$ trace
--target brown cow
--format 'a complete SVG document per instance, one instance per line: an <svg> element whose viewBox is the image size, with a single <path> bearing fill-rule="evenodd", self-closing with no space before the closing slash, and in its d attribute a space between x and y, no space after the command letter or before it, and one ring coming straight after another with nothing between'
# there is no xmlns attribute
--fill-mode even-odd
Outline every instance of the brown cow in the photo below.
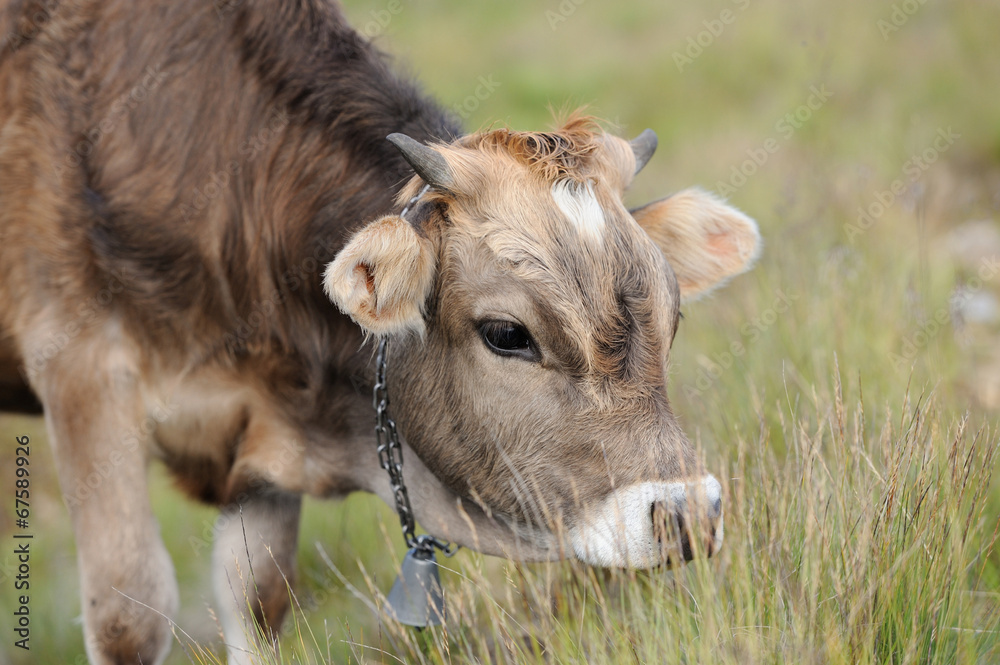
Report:
<svg viewBox="0 0 1000 665"><path fill-rule="evenodd" d="M655 145L649 132L631 145L576 117L554 132L490 131L464 136L439 108L391 73L382 56L346 24L338 7L323 0L230 2L89 0L13 0L0 13L0 345L0 366L18 365L42 405L76 535L87 651L92 663L160 663L167 652L177 596L174 574L147 496L146 464L159 458L191 495L222 507L212 562L231 662L244 662L254 620L274 628L285 614L302 493L329 498L362 489L393 499L373 448L370 337L391 337L389 365L393 407L405 440L406 478L419 522L436 535L490 553L537 560L572 555L595 565L649 567L717 550L722 541L721 486L706 472L669 409L666 388L668 353L677 328L680 302L748 268L759 248L754 222L706 193L691 189L629 213L621 196ZM684 523L682 537L665 537L667 524Z"/></svg>

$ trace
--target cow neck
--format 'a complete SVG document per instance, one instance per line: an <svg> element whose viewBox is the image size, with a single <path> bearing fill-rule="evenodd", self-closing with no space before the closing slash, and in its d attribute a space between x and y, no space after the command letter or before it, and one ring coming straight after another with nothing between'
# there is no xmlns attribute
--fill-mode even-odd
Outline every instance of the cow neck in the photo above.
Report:
<svg viewBox="0 0 1000 665"><path fill-rule="evenodd" d="M388 338L383 337L379 343L376 359L375 383L373 391L373 406L376 412L376 423L375 427L377 450L381 467L388 473L396 510L399 516L403 535L408 547L422 558L430 559L434 558L434 549L439 549L447 556L451 556L458 550L458 546L440 540L428 534L415 535L415 522L411 505L402 472L402 450L395 422L389 414L389 400L387 378ZM419 199L431 188L427 185L409 201L400 214L400 218L406 219L406 215Z"/></svg>

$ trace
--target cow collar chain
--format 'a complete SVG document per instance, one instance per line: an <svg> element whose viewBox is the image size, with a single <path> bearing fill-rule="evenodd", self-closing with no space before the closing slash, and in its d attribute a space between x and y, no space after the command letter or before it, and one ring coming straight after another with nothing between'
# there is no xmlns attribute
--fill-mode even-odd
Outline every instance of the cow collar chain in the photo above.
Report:
<svg viewBox="0 0 1000 665"><path fill-rule="evenodd" d="M377 351L375 385L373 391L373 403L376 413L375 429L378 454L381 466L389 475L396 510L399 516L403 534L407 546L429 557L433 557L434 549L439 549L447 556L451 556L458 550L459 546L442 541L428 534L415 536L415 522L411 505L402 472L402 450L395 422L389 414L389 399L387 385L387 338L382 338ZM411 206L429 190L429 184L410 200L400 216L404 218Z"/></svg>
<svg viewBox="0 0 1000 665"><path fill-rule="evenodd" d="M399 516L403 534L407 546L431 554L434 548L441 550L447 557L453 555L459 548L427 534L415 536L415 523L411 505L402 472L402 450L395 422L388 412L389 402L386 377L388 340L383 338L379 344L376 360L376 378L373 393L373 403L376 413L376 422L375 429L378 455L382 468L388 472L396 510Z"/></svg>

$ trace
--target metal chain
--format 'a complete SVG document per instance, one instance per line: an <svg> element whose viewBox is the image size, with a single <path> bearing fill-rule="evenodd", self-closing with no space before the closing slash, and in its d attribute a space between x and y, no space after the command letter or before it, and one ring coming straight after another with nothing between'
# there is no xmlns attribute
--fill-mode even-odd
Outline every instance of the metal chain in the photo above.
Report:
<svg viewBox="0 0 1000 665"><path fill-rule="evenodd" d="M402 473L402 451L395 423L388 411L389 401L386 377L388 339L383 338L379 344L376 360L376 375L373 393L373 403L376 413L376 422L375 429L378 455L382 468L388 472L392 491L404 538L408 547L430 553L436 548L449 557L455 554L460 546L442 541L428 534L415 536L415 522L412 509Z"/></svg>

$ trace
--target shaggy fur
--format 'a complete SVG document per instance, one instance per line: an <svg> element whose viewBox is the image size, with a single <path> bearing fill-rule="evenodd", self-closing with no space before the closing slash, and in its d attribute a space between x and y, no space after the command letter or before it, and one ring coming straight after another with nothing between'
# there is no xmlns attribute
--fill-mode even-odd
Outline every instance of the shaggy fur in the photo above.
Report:
<svg viewBox="0 0 1000 665"><path fill-rule="evenodd" d="M587 543L564 543L564 528L583 524L596 506L614 505L616 488L703 481L702 464L671 413L666 393L666 369L681 299L746 268L757 250L756 228L749 219L696 191L630 215L620 201L637 165L630 146L581 116L550 132L490 131L467 136L413 85L394 76L382 55L346 24L338 7L325 1L12 0L0 7L0 397L23 407L25 379L44 408L62 489L77 535L86 650L93 663L160 663L167 651L178 593L171 563L148 502L146 472L150 459L163 460L189 494L222 508L214 539L215 584L231 662L243 662L255 621L274 631L288 608L284 580L292 577L301 493L330 497L367 489L391 502L393 494L372 450L368 335L392 335L390 371L394 413L405 437L406 478L418 520L432 533L487 552L537 560L587 550ZM440 151L453 177L448 191L431 189L403 221L395 212L424 186L385 136L399 131ZM492 320L519 322L529 333L538 362L500 356L486 346L478 327ZM585 190L604 214L588 242L552 196L556 186L568 197ZM654 547L652 507L643 505L629 536L649 566L677 555ZM711 544L722 517L716 508L698 537ZM610 541L600 560L624 565Z"/></svg>

